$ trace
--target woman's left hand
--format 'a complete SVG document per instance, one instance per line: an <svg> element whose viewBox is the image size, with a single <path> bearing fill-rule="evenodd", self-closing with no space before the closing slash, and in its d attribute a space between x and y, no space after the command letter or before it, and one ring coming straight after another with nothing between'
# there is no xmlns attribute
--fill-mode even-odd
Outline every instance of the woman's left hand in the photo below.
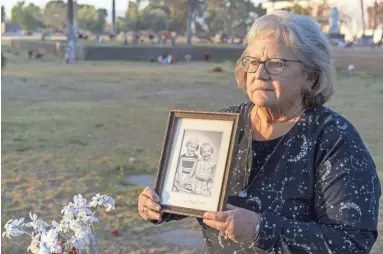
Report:
<svg viewBox="0 0 383 254"><path fill-rule="evenodd" d="M256 213L252 211L227 204L227 208L230 210L222 212L205 212L203 222L207 225L220 231L221 234L235 242L240 243L252 244L254 242L256 235L256 229L260 220L260 216Z"/></svg>

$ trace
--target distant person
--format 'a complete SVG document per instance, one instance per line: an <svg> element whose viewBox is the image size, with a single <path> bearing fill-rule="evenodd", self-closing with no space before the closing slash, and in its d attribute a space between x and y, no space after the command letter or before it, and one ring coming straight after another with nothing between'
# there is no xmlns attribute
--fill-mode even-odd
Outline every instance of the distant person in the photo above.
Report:
<svg viewBox="0 0 383 254"><path fill-rule="evenodd" d="M335 78L331 47L327 38L317 23L310 17L284 11L279 11L256 18L247 35L246 47L235 67L235 77L238 85L248 96L249 100L239 105L231 106L220 111L239 114L238 133L226 195L227 205L223 212L206 212L199 220L204 239L199 253L313 253L317 254L332 253L369 253L378 236L379 201L382 193L376 166L368 149L356 128L349 120L325 106L333 95ZM162 212L160 198L154 190L148 187L138 197L138 211L143 218L157 224L186 217Z"/></svg>
<svg viewBox="0 0 383 254"><path fill-rule="evenodd" d="M204 52L204 56L203 54L205 62L209 62L210 58L210 53L206 52Z"/></svg>
<svg viewBox="0 0 383 254"><path fill-rule="evenodd" d="M153 44L154 42L154 36L151 32L149 35L149 40L150 44Z"/></svg>
<svg viewBox="0 0 383 254"><path fill-rule="evenodd" d="M172 46L175 46L176 45L177 33L175 32L171 32L173 33L170 33L171 42Z"/></svg>
<svg viewBox="0 0 383 254"><path fill-rule="evenodd" d="M188 63L190 63L192 59L192 56L190 54L186 54L188 55L185 55L185 61Z"/></svg>

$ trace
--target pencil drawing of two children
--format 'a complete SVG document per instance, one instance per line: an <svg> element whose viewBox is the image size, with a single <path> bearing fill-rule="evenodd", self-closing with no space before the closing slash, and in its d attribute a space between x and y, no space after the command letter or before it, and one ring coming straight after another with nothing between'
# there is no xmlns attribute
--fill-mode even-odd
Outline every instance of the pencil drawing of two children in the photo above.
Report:
<svg viewBox="0 0 383 254"><path fill-rule="evenodd" d="M205 142L200 144L197 137L190 137L185 144L186 152L180 156L175 178L173 185L173 192L184 192L207 196L211 196L211 190L213 183L216 166L216 164L213 160L212 156L214 152L214 148L212 144L208 142Z"/></svg>

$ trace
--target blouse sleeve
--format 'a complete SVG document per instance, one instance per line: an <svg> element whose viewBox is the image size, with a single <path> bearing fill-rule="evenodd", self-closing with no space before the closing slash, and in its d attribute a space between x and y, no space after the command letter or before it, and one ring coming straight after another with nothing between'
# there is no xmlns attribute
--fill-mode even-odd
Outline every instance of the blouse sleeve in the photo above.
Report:
<svg viewBox="0 0 383 254"><path fill-rule="evenodd" d="M344 125L345 130L340 132L333 128L324 131L319 143L317 156L321 157L316 168L315 200L314 207L317 220L309 222L303 222L289 218L285 218L268 212L262 213L255 241L255 246L264 250L276 249L286 253L369 253L377 237L377 227L379 208L379 199L382 192L375 165L368 151L356 130L351 126Z"/></svg>
<svg viewBox="0 0 383 254"><path fill-rule="evenodd" d="M165 212L162 216L162 220L161 221L155 220L150 220L151 223L156 224L163 224L161 223L166 222L176 220L180 220L185 218L188 216L174 214L166 213Z"/></svg>

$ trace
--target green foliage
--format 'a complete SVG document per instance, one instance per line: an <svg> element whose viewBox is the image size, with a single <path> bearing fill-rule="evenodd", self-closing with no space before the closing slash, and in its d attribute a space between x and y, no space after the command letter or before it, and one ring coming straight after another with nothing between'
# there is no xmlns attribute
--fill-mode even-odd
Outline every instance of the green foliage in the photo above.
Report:
<svg viewBox="0 0 383 254"><path fill-rule="evenodd" d="M77 13L77 19L79 28L89 31L93 33L102 33L105 25L106 11L105 9L101 9L97 10L94 6L90 5L81 5L78 10Z"/></svg>
<svg viewBox="0 0 383 254"><path fill-rule="evenodd" d="M128 8L125 14L125 28L129 30L134 30L135 32L138 28L139 30L139 11L138 4L132 1L129 1Z"/></svg>
<svg viewBox="0 0 383 254"><path fill-rule="evenodd" d="M266 9L262 8L262 4L261 3L256 7L255 7L254 11L259 15L257 16L262 16L266 14L267 10L266 12Z"/></svg>
<svg viewBox="0 0 383 254"><path fill-rule="evenodd" d="M11 21L14 23L19 23L23 30L28 31L35 31L37 27L42 27L43 25L43 17L40 8L32 3L28 4L30 5L25 5L25 1L20 1L22 2L19 2L12 8L11 13Z"/></svg>
<svg viewBox="0 0 383 254"><path fill-rule="evenodd" d="M297 14L303 15L307 15L307 16L311 15L312 9L312 8L308 7L310 8L304 8L301 6L297 4L295 4L291 7L287 7L282 10L285 10L291 12L293 12Z"/></svg>
<svg viewBox="0 0 383 254"><path fill-rule="evenodd" d="M64 1L58 0L54 0L47 3L44 9L44 13L43 14L44 18L44 22L47 27L53 28L62 31L65 29L67 22L67 9L66 4Z"/></svg>
<svg viewBox="0 0 383 254"><path fill-rule="evenodd" d="M127 30L127 19L123 17L117 17L116 20L116 25L117 33L124 32L128 31Z"/></svg>
<svg viewBox="0 0 383 254"><path fill-rule="evenodd" d="M143 17L141 23L140 22L141 27L152 30L152 31L157 32L164 31L169 29L169 20L168 15L163 9L157 8L158 9L153 9L145 10L142 15Z"/></svg>
<svg viewBox="0 0 383 254"><path fill-rule="evenodd" d="M249 24L251 24L254 18L250 16L251 12L256 13L257 10L254 5L251 1L241 0L208 0L207 17L208 17L207 24L209 27L210 34L213 35L217 33L223 33L240 36L244 36L246 34Z"/></svg>

